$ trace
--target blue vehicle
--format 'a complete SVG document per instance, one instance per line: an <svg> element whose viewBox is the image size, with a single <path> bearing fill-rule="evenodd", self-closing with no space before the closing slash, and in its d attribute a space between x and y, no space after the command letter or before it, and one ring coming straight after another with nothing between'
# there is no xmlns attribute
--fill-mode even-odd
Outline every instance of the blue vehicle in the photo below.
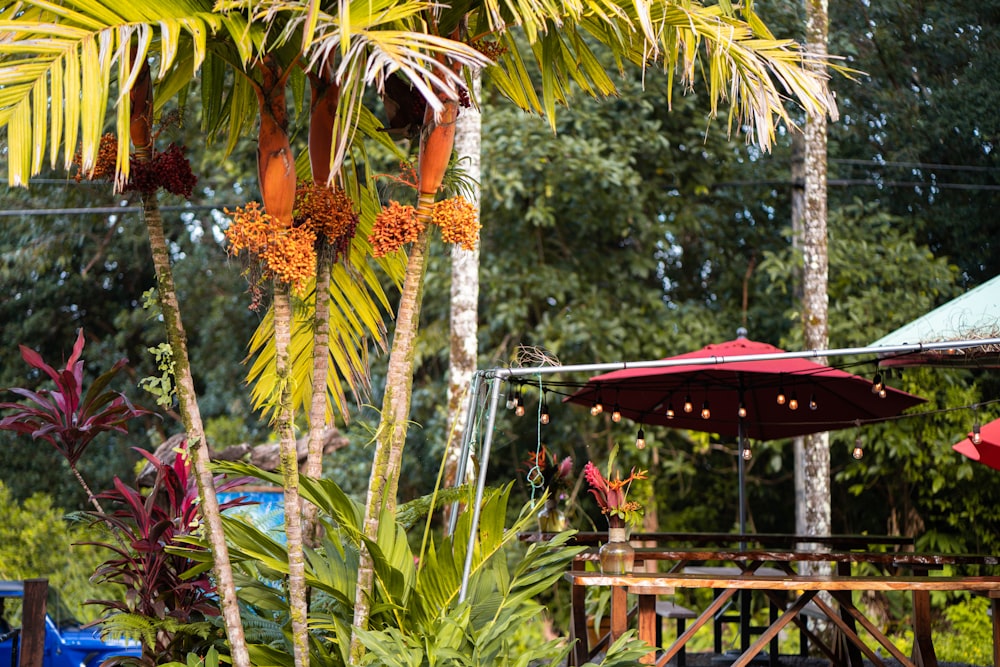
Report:
<svg viewBox="0 0 1000 667"><path fill-rule="evenodd" d="M50 587L46 604L45 635L43 667L97 667L106 659L118 656L141 656L141 649L138 643L124 640L102 639L98 628L82 628L82 623L73 616L54 589ZM12 663L12 652L19 639L17 631L20 627L21 608L24 590L22 581L0 581L0 663L0 667L9 667Z"/></svg>

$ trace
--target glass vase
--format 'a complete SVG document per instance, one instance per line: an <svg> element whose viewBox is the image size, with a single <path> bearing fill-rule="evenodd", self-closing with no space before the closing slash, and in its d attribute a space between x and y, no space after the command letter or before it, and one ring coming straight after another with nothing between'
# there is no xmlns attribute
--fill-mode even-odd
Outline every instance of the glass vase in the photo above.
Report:
<svg viewBox="0 0 1000 667"><path fill-rule="evenodd" d="M567 526L567 519L565 513L560 507L557 500L553 499L549 499L545 503L543 507L537 515L538 527L540 532L547 533L556 533L566 530Z"/></svg>
<svg viewBox="0 0 1000 667"><path fill-rule="evenodd" d="M633 568L635 555L634 549L627 539L624 527L613 527L609 529L608 542L599 547L599 559L602 573L616 575L631 574Z"/></svg>

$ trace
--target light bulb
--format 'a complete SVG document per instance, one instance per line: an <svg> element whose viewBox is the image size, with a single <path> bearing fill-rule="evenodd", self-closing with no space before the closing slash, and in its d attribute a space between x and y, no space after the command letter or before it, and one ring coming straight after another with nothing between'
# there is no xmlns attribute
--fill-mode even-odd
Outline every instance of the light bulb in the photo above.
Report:
<svg viewBox="0 0 1000 667"><path fill-rule="evenodd" d="M817 410L818 406L816 399L814 394L813 394L810 399L809 404L809 409L814 411Z"/></svg>
<svg viewBox="0 0 1000 667"><path fill-rule="evenodd" d="M745 446L742 451L742 458L748 462L752 457L752 452L749 446Z"/></svg>
<svg viewBox="0 0 1000 667"><path fill-rule="evenodd" d="M592 416L597 416L603 412L603 405L599 401L595 401L590 411Z"/></svg>
<svg viewBox="0 0 1000 667"><path fill-rule="evenodd" d="M863 457L862 439L859 435L856 439L854 449L853 447L852 455L854 459L859 460Z"/></svg>
<svg viewBox="0 0 1000 667"><path fill-rule="evenodd" d="M798 409L799 405L795 392L793 392L789 401L788 404L789 409L794 411Z"/></svg>
<svg viewBox="0 0 1000 667"><path fill-rule="evenodd" d="M882 399L886 398L887 394L887 392L884 386L879 390L878 394L879 398L883 398Z"/></svg>
<svg viewBox="0 0 1000 667"><path fill-rule="evenodd" d="M636 443L636 448L641 450L645 448L646 442L644 436L644 431L640 428L638 431Z"/></svg>
<svg viewBox="0 0 1000 667"><path fill-rule="evenodd" d="M738 417L742 419L742 418L746 418L747 414L747 411L745 405L741 402L738 409Z"/></svg>
<svg viewBox="0 0 1000 667"><path fill-rule="evenodd" d="M973 444L978 445L982 443L981 431L979 422L977 420L973 426L971 440Z"/></svg>
<svg viewBox="0 0 1000 667"><path fill-rule="evenodd" d="M776 398L777 405L784 405L786 402L786 397L784 393L783 389L779 389L779 392Z"/></svg>
<svg viewBox="0 0 1000 667"><path fill-rule="evenodd" d="M675 412L672 406L672 404L668 404L668 407L665 414L667 419L671 420L675 418Z"/></svg>
<svg viewBox="0 0 1000 667"><path fill-rule="evenodd" d="M618 423L621 421L622 415L620 410L620 406L616 405L613 410L611 418L613 422Z"/></svg>
<svg viewBox="0 0 1000 667"><path fill-rule="evenodd" d="M711 416L709 405L707 399L703 404L701 411L701 418L705 420L709 419Z"/></svg>
<svg viewBox="0 0 1000 667"><path fill-rule="evenodd" d="M691 413L693 410L693 405L689 395L685 397L685 401L683 407L684 413Z"/></svg>
<svg viewBox="0 0 1000 667"><path fill-rule="evenodd" d="M507 396L506 407L509 411L515 408L517 404L516 394L513 390Z"/></svg>
<svg viewBox="0 0 1000 667"><path fill-rule="evenodd" d="M872 382L872 386L871 390L873 394L881 394L884 390L884 385L881 373L877 371Z"/></svg>
<svg viewBox="0 0 1000 667"><path fill-rule="evenodd" d="M547 405L543 404L540 415L539 420L541 424L545 425L549 424L550 420L550 414Z"/></svg>
<svg viewBox="0 0 1000 667"><path fill-rule="evenodd" d="M519 402L515 408L515 412L516 416L520 417L524 415L525 413L525 408L523 404L520 403Z"/></svg>

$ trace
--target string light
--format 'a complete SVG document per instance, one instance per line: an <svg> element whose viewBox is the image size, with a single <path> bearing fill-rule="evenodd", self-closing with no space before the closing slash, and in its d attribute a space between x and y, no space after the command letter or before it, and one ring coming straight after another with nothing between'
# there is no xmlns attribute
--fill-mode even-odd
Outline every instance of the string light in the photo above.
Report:
<svg viewBox="0 0 1000 667"><path fill-rule="evenodd" d="M675 418L675 413L674 409L672 405L672 400L668 400L668 406L665 414L667 419L671 420Z"/></svg>
<svg viewBox="0 0 1000 667"><path fill-rule="evenodd" d="M686 395L685 400L683 405L683 409L685 413L691 413L693 410L693 404L691 400L690 395Z"/></svg>
<svg viewBox="0 0 1000 667"><path fill-rule="evenodd" d="M747 461L751 460L752 456L752 452L749 443L745 443L741 454L743 459L743 460Z"/></svg>
<svg viewBox="0 0 1000 667"><path fill-rule="evenodd" d="M737 411L738 417L742 419L747 417L747 410L743 401L741 400Z"/></svg>
<svg viewBox="0 0 1000 667"><path fill-rule="evenodd" d="M852 452L852 457L857 460L861 460L864 454L862 446L862 439L859 434L856 438L854 448Z"/></svg>
<svg viewBox="0 0 1000 667"><path fill-rule="evenodd" d="M796 394L793 390L788 404L790 409L794 411L798 409L799 405Z"/></svg>
<svg viewBox="0 0 1000 667"><path fill-rule="evenodd" d="M640 450L644 449L646 445L644 431L641 427L638 430L636 442L636 448Z"/></svg>
<svg viewBox="0 0 1000 667"><path fill-rule="evenodd" d="M884 391L884 385L883 378L881 372L877 371L876 372L873 379L872 384L871 390L873 394L879 394L881 395Z"/></svg>
<svg viewBox="0 0 1000 667"><path fill-rule="evenodd" d="M982 443L981 428L978 413L979 404L975 404L973 407L975 416L972 431L971 440L973 444L978 445Z"/></svg>
<svg viewBox="0 0 1000 667"><path fill-rule="evenodd" d="M711 416L711 412L710 410L708 400L704 400L700 415L703 420L708 420Z"/></svg>
<svg viewBox="0 0 1000 667"><path fill-rule="evenodd" d="M815 394L812 394L809 401L809 409L813 411L817 410L818 409L818 405L816 399Z"/></svg>
<svg viewBox="0 0 1000 667"><path fill-rule="evenodd" d="M591 408L590 412L592 416L597 416L603 412L603 406L599 399L594 401L594 402Z"/></svg>
<svg viewBox="0 0 1000 667"><path fill-rule="evenodd" d="M516 402L515 411L516 416L520 417L525 414L525 408L524 403L519 389L515 398Z"/></svg>
<svg viewBox="0 0 1000 667"><path fill-rule="evenodd" d="M860 432L860 420L855 420L857 431L854 447L852 451L852 457L856 460L860 460L864 454L862 446L862 440Z"/></svg>
<svg viewBox="0 0 1000 667"><path fill-rule="evenodd" d="M550 415L548 406L547 401L547 392L543 394L542 406L541 404L539 420L542 425L547 425L550 421Z"/></svg>
<svg viewBox="0 0 1000 667"><path fill-rule="evenodd" d="M613 422L618 423L621 421L622 417L620 406L616 404L612 413L611 418Z"/></svg>
<svg viewBox="0 0 1000 667"><path fill-rule="evenodd" d="M784 405L786 402L786 397L784 391L783 386L779 386L779 392L776 398L777 405Z"/></svg>
<svg viewBox="0 0 1000 667"><path fill-rule="evenodd" d="M507 396L506 407L508 410L512 410L516 407L517 403L516 394L513 385L509 385L509 392Z"/></svg>

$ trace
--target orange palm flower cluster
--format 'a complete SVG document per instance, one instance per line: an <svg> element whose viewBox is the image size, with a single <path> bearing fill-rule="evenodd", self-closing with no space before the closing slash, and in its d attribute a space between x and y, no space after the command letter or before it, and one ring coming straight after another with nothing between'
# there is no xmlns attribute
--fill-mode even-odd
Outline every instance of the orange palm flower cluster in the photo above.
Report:
<svg viewBox="0 0 1000 667"><path fill-rule="evenodd" d="M274 218L263 211L259 203L251 202L245 207L239 207L234 211L224 210L232 219L232 223L225 233L230 244L229 253L236 256L242 255L250 266L246 273L249 277L259 276L258 280L251 279L251 290L259 289L258 281L270 278L289 284L296 294L303 294L316 269L316 233L304 227L284 227Z"/></svg>
<svg viewBox="0 0 1000 667"><path fill-rule="evenodd" d="M301 183L297 186L294 208L294 224L312 230L320 241L330 244L334 244L346 237L353 237L359 218L352 201L342 188L332 189L322 184L310 183Z"/></svg>
<svg viewBox="0 0 1000 667"><path fill-rule="evenodd" d="M383 208L376 218L371 235L367 238L372 245L374 257L381 257L399 250L404 244L416 241L419 235L424 230L424 226L417 217L415 207L408 205L402 205L393 199L388 206Z"/></svg>
<svg viewBox="0 0 1000 667"><path fill-rule="evenodd" d="M475 249L481 227L476 218L476 208L461 195L435 203L432 212L432 222L440 227L442 238L445 242L461 245L463 249L471 251Z"/></svg>
<svg viewBox="0 0 1000 667"><path fill-rule="evenodd" d="M112 133L106 133L101 137L93 170L90 174L84 174L79 170L74 178L78 183L85 177L90 180L114 179L116 168L118 144L116 135ZM82 169L82 153L78 152L74 157L73 163Z"/></svg>

